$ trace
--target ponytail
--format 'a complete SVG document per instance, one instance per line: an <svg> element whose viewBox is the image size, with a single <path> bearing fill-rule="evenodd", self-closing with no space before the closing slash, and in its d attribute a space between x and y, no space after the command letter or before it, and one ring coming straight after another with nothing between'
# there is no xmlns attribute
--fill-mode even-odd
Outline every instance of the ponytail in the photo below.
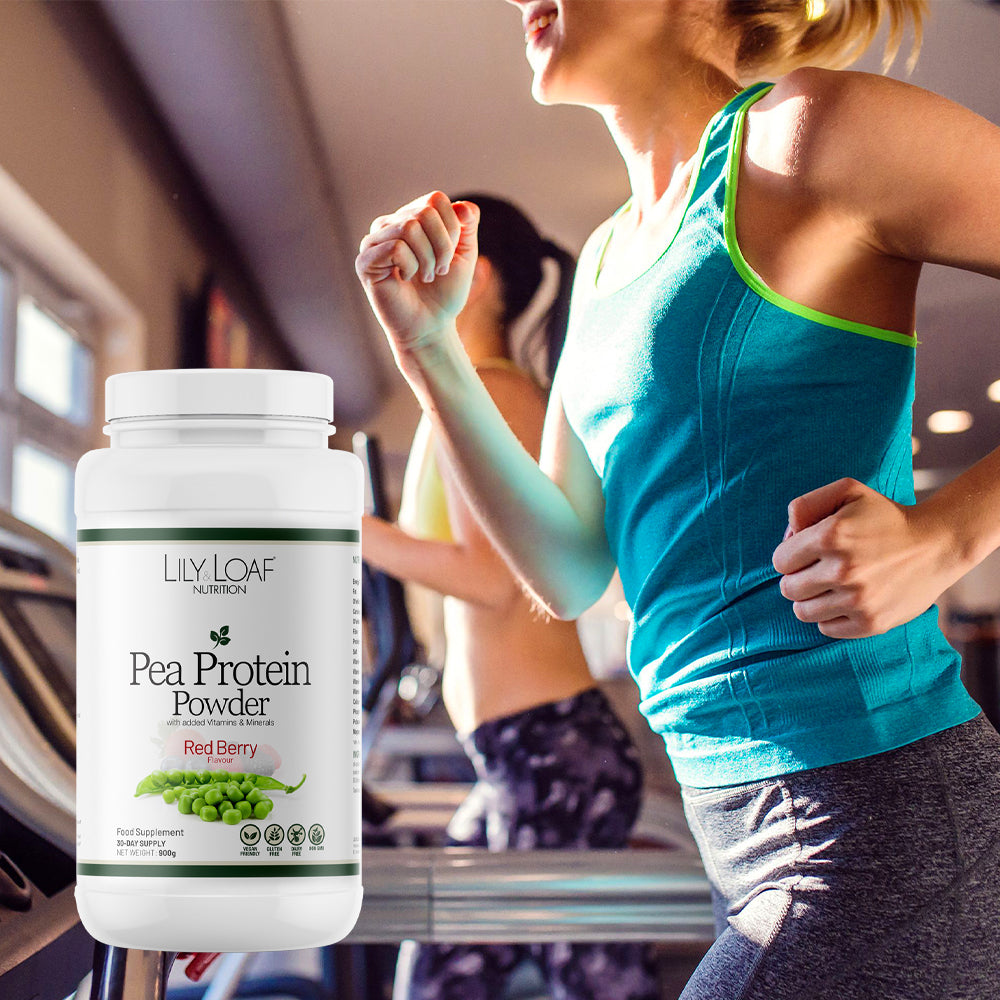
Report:
<svg viewBox="0 0 1000 1000"><path fill-rule="evenodd" d="M558 266L558 286L551 303L520 344L516 362L540 377L544 371L550 382L566 335L570 295L575 267L575 257L555 243L542 237L526 214L508 200L476 192L459 195L451 199L474 202L480 209L479 253L493 265L500 282L503 307L501 319L508 336L507 352L514 354L509 338L510 329L523 318L527 319L536 316L535 306L545 278L543 263L548 258ZM544 359L538 357L544 350Z"/></svg>
<svg viewBox="0 0 1000 1000"><path fill-rule="evenodd" d="M737 70L742 81L779 76L805 65L842 68L856 61L873 41L882 23L887 20L889 28L883 54L882 72L887 72L900 49L907 24L912 25L913 41L906 69L912 71L920 49L923 21L928 9L927 0L726 0L726 17L738 32Z"/></svg>
<svg viewBox="0 0 1000 1000"><path fill-rule="evenodd" d="M545 366L548 379L551 383L566 338L572 289L575 272L576 261L572 254L550 240L545 239L543 243L544 254L556 263L559 272L557 290L544 318L545 343L546 347Z"/></svg>

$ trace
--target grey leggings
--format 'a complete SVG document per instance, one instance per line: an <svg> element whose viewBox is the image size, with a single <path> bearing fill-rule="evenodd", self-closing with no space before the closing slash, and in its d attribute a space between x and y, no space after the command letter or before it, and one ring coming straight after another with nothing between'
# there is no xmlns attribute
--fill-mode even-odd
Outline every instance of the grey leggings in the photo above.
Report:
<svg viewBox="0 0 1000 1000"><path fill-rule="evenodd" d="M742 785L710 789L684 789L684 806L713 887L718 938L682 994L681 1000L1000 1000L1000 737L982 715L971 721L885 754Z"/></svg>

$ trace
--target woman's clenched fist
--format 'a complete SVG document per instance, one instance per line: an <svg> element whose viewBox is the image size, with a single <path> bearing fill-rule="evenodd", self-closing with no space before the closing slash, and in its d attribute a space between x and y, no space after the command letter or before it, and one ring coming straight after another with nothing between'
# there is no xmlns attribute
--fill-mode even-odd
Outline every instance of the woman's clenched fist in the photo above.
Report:
<svg viewBox="0 0 1000 1000"><path fill-rule="evenodd" d="M432 192L373 222L369 234L362 240L356 262L356 270L375 313L386 333L399 362L405 356L440 341L464 306L468 296L477 257L476 234L479 216L478 208L470 202L453 202L442 192Z"/></svg>

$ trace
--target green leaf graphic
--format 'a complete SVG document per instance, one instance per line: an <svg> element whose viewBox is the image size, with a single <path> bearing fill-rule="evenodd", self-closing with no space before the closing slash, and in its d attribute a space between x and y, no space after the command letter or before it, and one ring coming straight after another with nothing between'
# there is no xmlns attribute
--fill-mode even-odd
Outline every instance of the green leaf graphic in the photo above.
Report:
<svg viewBox="0 0 1000 1000"><path fill-rule="evenodd" d="M214 631L210 631L210 637L216 645L212 647L215 648L219 645L227 645L230 641L230 637L228 637L229 629L229 625L225 625L220 628L218 632Z"/></svg>

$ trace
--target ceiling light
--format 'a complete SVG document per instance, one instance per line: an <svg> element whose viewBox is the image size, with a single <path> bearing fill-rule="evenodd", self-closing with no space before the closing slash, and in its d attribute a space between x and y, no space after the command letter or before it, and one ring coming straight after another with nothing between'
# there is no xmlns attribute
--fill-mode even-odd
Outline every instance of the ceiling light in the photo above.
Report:
<svg viewBox="0 0 1000 1000"><path fill-rule="evenodd" d="M911 443L912 455L918 454L920 450L921 444L920 440L915 436L911 436Z"/></svg>
<svg viewBox="0 0 1000 1000"><path fill-rule="evenodd" d="M958 433L966 431L972 426L973 420L972 414L963 410L940 410L931 414L927 421L928 429L934 433L941 434Z"/></svg>
<svg viewBox="0 0 1000 1000"><path fill-rule="evenodd" d="M990 384L987 390L988 397L991 401L1000 402L1000 379Z"/></svg>

